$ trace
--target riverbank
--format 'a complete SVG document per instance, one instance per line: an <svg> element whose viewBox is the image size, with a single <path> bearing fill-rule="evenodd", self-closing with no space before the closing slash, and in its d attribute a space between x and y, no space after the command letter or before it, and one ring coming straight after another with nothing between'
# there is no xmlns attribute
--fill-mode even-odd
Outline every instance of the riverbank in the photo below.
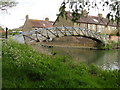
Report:
<svg viewBox="0 0 120 90"><path fill-rule="evenodd" d="M120 88L119 79L120 81L120 75L119 70L103 70L93 65L88 66L84 64L80 63L81 64L76 65L72 62L71 58L70 58L66 56L60 56L56 55L52 56L41 54L35 51L34 49L27 45L21 44L11 41L4 41L2 45L3 49L2 58L3 70L2 74L3 88Z"/></svg>
<svg viewBox="0 0 120 90"><path fill-rule="evenodd" d="M53 47L68 47L75 48L79 48L83 49L81 48L85 49L96 50L109 50L116 49L120 49L120 42L119 44L117 43L113 43L113 42L106 45L99 45L94 47L86 45L82 45L77 43L66 43L58 42L60 43L56 42L58 43L54 42L42 42L38 44L41 46L50 48Z"/></svg>
<svg viewBox="0 0 120 90"><path fill-rule="evenodd" d="M107 35L106 41L107 39L107 43L105 44L98 42L96 42L87 38L74 36L69 36L65 37L62 37L53 39L51 42L41 42L41 45L47 47L47 46L50 47L67 47L82 48L92 49L95 50L93 49L98 50L96 49L101 50L116 49L120 49L120 42L118 42L118 38L120 38L120 37L116 36L114 36L108 37Z"/></svg>
<svg viewBox="0 0 120 90"><path fill-rule="evenodd" d="M120 49L120 43L118 43L118 36L111 36L110 39L107 35L107 39L109 43L109 44L105 46L104 45L100 45L88 39L82 38L83 37L69 36L65 36L67 37L62 37L53 39L53 41L51 42L39 42L41 43L37 42L33 42L29 44L36 49L38 51L42 51L43 54L47 54L46 53L50 54L49 52L43 49L45 47L65 47L78 48L82 48L94 50L101 50L116 49ZM12 39L20 43L25 43L24 39L22 35L17 35L13 36L9 36L9 39ZM41 46L45 46L43 47L41 48ZM119 38L120 40L120 37Z"/></svg>
<svg viewBox="0 0 120 90"><path fill-rule="evenodd" d="M39 44L42 46L47 47L67 47L76 48L80 48L91 49L94 48L92 49L97 49L96 47L84 46L86 45L82 46L80 44L76 44L72 43L73 44L68 43L68 44L63 43L59 43L49 42L43 42Z"/></svg>

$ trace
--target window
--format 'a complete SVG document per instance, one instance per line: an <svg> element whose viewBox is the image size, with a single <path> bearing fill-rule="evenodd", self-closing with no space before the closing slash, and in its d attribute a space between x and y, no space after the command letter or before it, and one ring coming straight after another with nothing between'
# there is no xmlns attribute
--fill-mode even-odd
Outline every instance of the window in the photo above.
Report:
<svg viewBox="0 0 120 90"><path fill-rule="evenodd" d="M101 26L101 31L105 30L104 29L104 26Z"/></svg>
<svg viewBox="0 0 120 90"><path fill-rule="evenodd" d="M86 28L86 24L84 24L84 28Z"/></svg>
<svg viewBox="0 0 120 90"><path fill-rule="evenodd" d="M92 29L95 30L95 25L92 25Z"/></svg>
<svg viewBox="0 0 120 90"><path fill-rule="evenodd" d="M112 27L112 30L115 30L115 27Z"/></svg>
<svg viewBox="0 0 120 90"><path fill-rule="evenodd" d="M108 26L108 30L110 30L110 26Z"/></svg>
<svg viewBox="0 0 120 90"><path fill-rule="evenodd" d="M114 31L116 28L116 27L112 27Z"/></svg>
<svg viewBox="0 0 120 90"><path fill-rule="evenodd" d="M101 32L101 27L102 26L98 25L98 32Z"/></svg>
<svg viewBox="0 0 120 90"><path fill-rule="evenodd" d="M88 24L88 29L90 29L90 24Z"/></svg>

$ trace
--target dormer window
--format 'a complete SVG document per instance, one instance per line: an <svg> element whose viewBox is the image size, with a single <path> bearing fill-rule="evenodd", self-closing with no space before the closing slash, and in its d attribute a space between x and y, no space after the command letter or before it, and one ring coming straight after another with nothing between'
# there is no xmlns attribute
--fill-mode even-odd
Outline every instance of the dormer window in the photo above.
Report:
<svg viewBox="0 0 120 90"><path fill-rule="evenodd" d="M43 26L46 26L44 23Z"/></svg>
<svg viewBox="0 0 120 90"><path fill-rule="evenodd" d="M98 22L98 20L94 19L92 19L96 22Z"/></svg>

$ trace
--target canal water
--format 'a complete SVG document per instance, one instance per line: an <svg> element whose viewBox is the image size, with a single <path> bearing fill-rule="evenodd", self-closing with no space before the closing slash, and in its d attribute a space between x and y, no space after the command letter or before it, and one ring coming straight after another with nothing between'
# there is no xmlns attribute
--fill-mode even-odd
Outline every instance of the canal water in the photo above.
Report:
<svg viewBox="0 0 120 90"><path fill-rule="evenodd" d="M89 65L92 64L94 64L98 66L103 68L104 69L108 69L106 70L112 69L110 70L116 69L120 69L120 50L97 50L83 49L79 48L63 47L52 47L54 48L49 48L49 50L56 54L60 55L67 56L71 57L74 61L74 62L79 63L83 62Z"/></svg>

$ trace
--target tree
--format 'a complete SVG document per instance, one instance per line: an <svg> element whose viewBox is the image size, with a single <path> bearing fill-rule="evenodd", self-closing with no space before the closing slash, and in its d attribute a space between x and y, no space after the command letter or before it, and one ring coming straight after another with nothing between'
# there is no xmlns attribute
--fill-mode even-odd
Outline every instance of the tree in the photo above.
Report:
<svg viewBox="0 0 120 90"><path fill-rule="evenodd" d="M119 30L118 35L120 35L120 1L116 1L118 0L115 1L111 3L113 4L110 4L110 9L111 11L107 14L107 18L112 21L117 23L117 29ZM112 0L112 1L113 1L114 0Z"/></svg>
<svg viewBox="0 0 120 90"><path fill-rule="evenodd" d="M72 20L73 22L77 22L75 21L77 20L81 17L84 16L83 11L86 10L87 10L89 14L89 12L91 8L98 9L102 8L103 11L105 11L109 9L109 11L106 16L107 17L109 21L108 24L110 21L118 23L117 24L117 28L119 32L118 35L120 35L120 1L116 0L102 0L98 2L97 0L64 0L63 4L62 2L59 12L60 10L60 15L63 16L63 14L67 13L65 12L66 6L69 6L69 8L72 12L73 19Z"/></svg>
<svg viewBox="0 0 120 90"><path fill-rule="evenodd" d="M0 10L3 10L1 11L5 10L5 11L9 8L16 6L18 3L16 1L12 0L0 0Z"/></svg>

